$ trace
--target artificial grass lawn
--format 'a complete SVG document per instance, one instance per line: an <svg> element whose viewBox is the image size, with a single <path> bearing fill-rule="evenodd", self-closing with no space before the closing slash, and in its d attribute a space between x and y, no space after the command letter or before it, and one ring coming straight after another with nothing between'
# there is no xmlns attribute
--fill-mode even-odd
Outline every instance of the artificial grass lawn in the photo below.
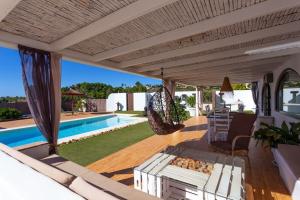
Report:
<svg viewBox="0 0 300 200"><path fill-rule="evenodd" d="M81 165L85 166L94 162L106 156L111 154L140 141L153 135L153 132L149 126L148 122L145 122L127 127L120 129L107 133L78 141L73 143L65 144L59 146L59 154L65 158Z"/></svg>
<svg viewBox="0 0 300 200"><path fill-rule="evenodd" d="M135 117L146 117L144 115L144 111L117 111L114 113L127 114L135 114Z"/></svg>

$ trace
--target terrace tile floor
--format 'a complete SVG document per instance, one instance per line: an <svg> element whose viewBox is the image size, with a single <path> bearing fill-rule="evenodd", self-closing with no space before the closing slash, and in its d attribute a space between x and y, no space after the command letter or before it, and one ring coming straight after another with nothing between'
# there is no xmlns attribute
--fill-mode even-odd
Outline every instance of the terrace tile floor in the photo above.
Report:
<svg viewBox="0 0 300 200"><path fill-rule="evenodd" d="M133 188L133 169L142 163L156 153L161 151L170 145L178 145L201 150L212 151L212 150L206 141L205 136L207 129L207 122L205 117L194 117L185 122L186 127L182 130L168 135L155 135L110 155L87 166L88 168L129 186ZM290 200L291 198L281 178L280 178L278 169L272 164L273 157L270 151L259 146L255 146L255 141L251 141L249 155L250 164L246 159L246 181L247 199L278 200Z"/></svg>

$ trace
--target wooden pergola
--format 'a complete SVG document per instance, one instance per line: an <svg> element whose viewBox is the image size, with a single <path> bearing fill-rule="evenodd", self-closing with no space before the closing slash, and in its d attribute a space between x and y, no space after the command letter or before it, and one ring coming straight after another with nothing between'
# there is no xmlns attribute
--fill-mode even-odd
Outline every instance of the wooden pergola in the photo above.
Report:
<svg viewBox="0 0 300 200"><path fill-rule="evenodd" d="M286 48L255 54L247 54L246 52L262 48L299 41L300 35L300 0L294 0L135 0L101 0L97 1L87 0L0 0L0 44L9 47L15 48L19 44L35 48L61 53L65 59L107 68L156 78L160 78L160 69L164 68L165 77L169 80L196 86L221 84L224 76L229 76L232 82L247 82L256 81L261 75L274 69L291 55L299 52L299 47Z"/></svg>

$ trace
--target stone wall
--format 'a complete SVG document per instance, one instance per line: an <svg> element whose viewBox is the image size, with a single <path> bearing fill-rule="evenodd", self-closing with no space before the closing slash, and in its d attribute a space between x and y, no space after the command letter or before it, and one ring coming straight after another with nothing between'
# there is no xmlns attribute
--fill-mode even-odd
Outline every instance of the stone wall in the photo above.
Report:
<svg viewBox="0 0 300 200"><path fill-rule="evenodd" d="M24 101L21 102L7 103L4 102L0 103L0 108L14 108L18 110L23 114L25 115L30 114L30 111L27 103L26 101L22 102Z"/></svg>

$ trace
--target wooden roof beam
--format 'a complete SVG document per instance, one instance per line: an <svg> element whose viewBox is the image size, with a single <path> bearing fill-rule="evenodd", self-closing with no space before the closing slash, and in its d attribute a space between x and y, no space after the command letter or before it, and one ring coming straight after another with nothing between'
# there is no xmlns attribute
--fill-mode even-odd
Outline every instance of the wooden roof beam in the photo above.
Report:
<svg viewBox="0 0 300 200"><path fill-rule="evenodd" d="M279 35L291 33L299 30L300 25L300 21L296 21L291 23L277 26L257 31L247 33L222 39L209 42L202 44L184 48L174 50L141 58L123 62L120 63L120 67L123 68L134 65L152 62L170 58L180 56L201 52L238 44L248 42ZM156 65L150 65L143 67L138 68L139 72L149 71L161 68L161 67L166 68L171 67L177 65L182 65L182 63L187 64L185 63L194 61L190 59L185 60L183 58L181 62L176 62L178 61L168 62ZM300 39L290 39L271 43L266 44L262 46L269 46L289 42L297 41ZM198 58L202 62L211 58L210 56L205 55L203 56L199 56ZM245 53L245 51L241 52L237 50L232 50L235 54ZM214 56L222 57L222 55L214 54Z"/></svg>
<svg viewBox="0 0 300 200"><path fill-rule="evenodd" d="M14 9L21 0L1 0L0 3L0 22Z"/></svg>
<svg viewBox="0 0 300 200"><path fill-rule="evenodd" d="M296 54L300 52L300 48L289 48L291 49L287 49L280 51L272 52L263 54L251 55L240 56L240 57L226 59L202 63L198 63L186 66L179 66L167 69L164 70L165 76L166 77L178 74L180 72L189 72L187 71L193 72L193 70L203 69L206 68L225 65L252 61L256 60L260 60L270 58L280 57L290 55ZM161 70L157 70L150 73L148 74L152 75L159 75Z"/></svg>
<svg viewBox="0 0 300 200"><path fill-rule="evenodd" d="M255 49L253 48L255 47L245 47L247 48L232 49L224 51L209 54L190 58L184 58L179 60L166 62L162 63L149 65L141 67L136 66L136 70L139 72L154 71L163 68L165 69L170 68L177 66L184 65L189 65L195 63L205 62L213 60L222 59L235 56L244 55L246 51ZM282 44L288 43L291 42L300 41L300 38L293 38L285 40L284 40L268 43L261 45L257 46L257 48L266 47ZM242 34L239 38L242 40L234 40L237 41L241 41L242 43L246 42L252 37L248 37L248 39L244 40L241 38L247 38L246 34L243 36ZM207 47L211 45L208 42L207 45L196 45L200 48L209 48ZM265 31L271 34L277 33L270 30L269 31ZM229 38L225 39L222 40L227 41L232 40ZM222 41L220 41L221 47L224 47ZM300 26L300 20L297 24ZM122 62L118 65L122 66ZM218 41L214 41L215 44ZM178 49L179 52L182 49ZM254 41L255 39L253 40L249 40L250 41Z"/></svg>
<svg viewBox="0 0 300 200"><path fill-rule="evenodd" d="M51 46L54 50L61 50L69 47L80 42L112 29L128 22L146 14L165 6L172 3L176 2L177 0L139 0L106 16L68 35L52 43Z"/></svg>
<svg viewBox="0 0 300 200"><path fill-rule="evenodd" d="M262 78L265 73L269 72L272 68L268 67L270 68L264 68L264 70L262 70L255 72L231 72L225 75L228 76L231 81L239 79L239 80L243 80L251 77L251 78L255 77ZM200 80L204 80L208 82L214 82L219 84L220 85L221 85L224 78L224 74L218 73L220 74L210 74L207 76L188 77L187 78L179 79L173 79L177 82L186 82L190 81L190 82L194 81L196 82ZM262 66L258 65L257 68L261 67Z"/></svg>
<svg viewBox="0 0 300 200"><path fill-rule="evenodd" d="M243 71L248 70L260 70L255 68L257 65L261 66L261 69L265 69L267 67L272 67L273 69L279 66L279 64L283 62L286 59L280 58L277 58L273 59L269 59L261 61L255 61L243 63L237 63L235 64L218 66L210 68L200 71L195 71L194 69L194 74L190 71L186 73L181 73L176 75L174 74L173 76L169 76L170 79L178 79L191 77L206 76L211 73L216 74L220 73L225 74L231 72L235 70Z"/></svg>
<svg viewBox="0 0 300 200"><path fill-rule="evenodd" d="M53 51L53 50L49 44L27 38L17 35L2 31L0 31L0 46L13 49L18 49L18 44L30 47L47 51ZM100 67L112 70L123 72L120 68L117 68L118 64L110 61L105 61L105 63L101 63L95 62L93 61L92 56L78 52L67 49L60 51L56 51L61 54L62 54L63 58L63 59L76 62L93 66L98 67ZM138 73L142 76L150 77L153 78L157 78L154 76L150 76L146 73ZM131 74L137 74L129 71L125 72Z"/></svg>
<svg viewBox="0 0 300 200"><path fill-rule="evenodd" d="M204 82L208 84L208 83L216 85L222 85L222 84L224 77L225 76L217 76L219 77L210 78L200 77L196 79L190 79L176 80L176 82L183 83L190 83L198 85L204 85L198 83ZM243 77L239 76L241 75L235 76L231 75L229 78L232 83L237 82L249 82L249 78L251 80L250 82L254 79L258 80L261 76L259 75L246 75Z"/></svg>
<svg viewBox="0 0 300 200"><path fill-rule="evenodd" d="M300 0L269 0L254 5L246 8L241 9L222 15L205 20L199 22L188 26L164 33L151 37L141 40L119 47L97 54L94 57L95 61L99 61L103 60L128 53L160 44L186 37L204 32L215 29L221 27L231 25L243 21L265 15L271 13L286 9L292 8L300 5Z"/></svg>
<svg viewBox="0 0 300 200"><path fill-rule="evenodd" d="M207 86L221 86L222 84L223 78L216 80L196 79L198 80L178 80L178 84L179 83L190 85ZM230 79L231 83L249 83L253 81L256 81L260 79L260 76L254 76L250 77L246 77L242 79L240 78L234 78Z"/></svg>
<svg viewBox="0 0 300 200"><path fill-rule="evenodd" d="M47 43L45 43L27 38L17 35L9 33L2 31L0 31L0 46L1 46L14 49L18 49L18 44L30 47L47 51L52 51L51 46ZM111 68L115 66L117 65L115 63L111 63L106 65L100 65L99 63L93 62L92 61L92 56L78 52L77 52L70 50L64 50L57 52L62 54L64 59L79 62L84 64L88 64L96 66L107 67L105 68L109 67Z"/></svg>

